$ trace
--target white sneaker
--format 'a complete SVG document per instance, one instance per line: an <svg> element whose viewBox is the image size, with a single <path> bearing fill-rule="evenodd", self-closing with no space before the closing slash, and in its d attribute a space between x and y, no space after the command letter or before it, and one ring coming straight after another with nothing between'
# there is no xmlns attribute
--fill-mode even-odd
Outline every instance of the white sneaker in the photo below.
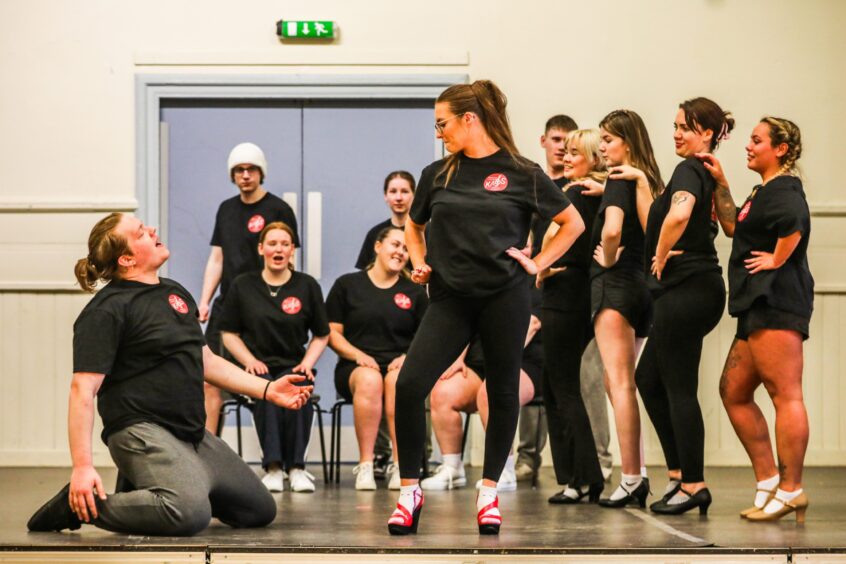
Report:
<svg viewBox="0 0 846 564"><path fill-rule="evenodd" d="M388 477L388 490L397 491L401 490L401 480L400 475L399 468L397 464L392 463L387 467L386 474Z"/></svg>
<svg viewBox="0 0 846 564"><path fill-rule="evenodd" d="M467 482L463 465L458 469L442 464L435 472L432 476L421 481L420 485L423 490L450 490L456 488L465 486Z"/></svg>
<svg viewBox="0 0 846 564"><path fill-rule="evenodd" d="M284 491L284 472L280 469L274 469L264 475L261 480L262 484L271 492L280 492Z"/></svg>
<svg viewBox="0 0 846 564"><path fill-rule="evenodd" d="M504 469L497 484L497 491L500 492L516 491L517 487L517 479L513 471L508 469ZM482 481L481 479L476 482L476 490L481 489Z"/></svg>
<svg viewBox="0 0 846 564"><path fill-rule="evenodd" d="M289 473L289 478L291 490L294 492L305 492L309 493L315 491L314 476L305 470L297 468L292 468Z"/></svg>
<svg viewBox="0 0 846 564"><path fill-rule="evenodd" d="M372 462L364 462L354 467L353 474L356 476L355 489L361 491L372 491L378 489L375 481Z"/></svg>

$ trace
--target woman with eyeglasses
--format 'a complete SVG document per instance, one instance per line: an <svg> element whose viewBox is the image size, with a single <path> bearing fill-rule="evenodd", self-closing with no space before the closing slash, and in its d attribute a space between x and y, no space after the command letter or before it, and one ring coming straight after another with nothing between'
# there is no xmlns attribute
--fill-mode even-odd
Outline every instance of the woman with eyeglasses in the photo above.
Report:
<svg viewBox="0 0 846 564"><path fill-rule="evenodd" d="M643 508L650 489L641 454L640 421L634 379L636 357L651 324L652 302L643 269L644 239L647 206L664 187L645 125L638 114L629 110L615 110L600 121L600 148L610 172L593 229L594 261L591 267L591 307L597 343L606 375L606 387L614 412L620 449L622 474L621 483L610 496L599 501L600 507L621 508L634 501Z"/></svg>
<svg viewBox="0 0 846 564"><path fill-rule="evenodd" d="M530 317L530 296L524 273L535 274L562 255L585 228L581 218L565 196L538 166L521 156L515 145L508 121L505 96L494 83L484 80L448 87L435 103L435 131L451 155L424 168L406 227L406 241L413 267L412 281L429 285L430 304L410 348L397 382L396 410L404 416L397 421L397 442L400 460L401 491L397 507L387 523L391 534L416 533L424 498L417 479L425 441L424 401L442 373L452 364L475 334L479 333L486 362L487 389L491 416L486 439L483 478L476 506L480 534L498 534L501 523L496 487L515 435L519 410L519 378L523 348ZM527 244L532 212L553 220L562 227L547 248L531 259L521 251ZM424 229L427 222L432 223L428 239L424 239Z"/></svg>

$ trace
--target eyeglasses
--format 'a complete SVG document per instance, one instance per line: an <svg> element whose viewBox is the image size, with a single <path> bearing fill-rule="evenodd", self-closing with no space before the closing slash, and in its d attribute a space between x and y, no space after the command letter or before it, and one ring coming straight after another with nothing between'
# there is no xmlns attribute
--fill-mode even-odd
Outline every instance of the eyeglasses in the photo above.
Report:
<svg viewBox="0 0 846 564"><path fill-rule="evenodd" d="M461 113L440 121L435 121L434 127L437 133L442 134L445 127L448 122L456 118L460 117L464 115L464 113Z"/></svg>
<svg viewBox="0 0 846 564"><path fill-rule="evenodd" d="M240 175L246 172L251 175L255 174L259 172L259 167L252 165L248 166L237 166L232 169L233 174Z"/></svg>

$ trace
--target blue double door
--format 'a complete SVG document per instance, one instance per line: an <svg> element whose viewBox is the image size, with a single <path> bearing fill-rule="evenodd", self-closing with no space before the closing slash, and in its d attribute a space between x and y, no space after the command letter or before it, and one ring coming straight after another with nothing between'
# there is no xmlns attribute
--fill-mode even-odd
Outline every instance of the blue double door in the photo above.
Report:
<svg viewBox="0 0 846 564"><path fill-rule="evenodd" d="M433 160L440 149L434 138L432 101L283 101L176 100L162 104L161 114L163 141L162 215L165 239L171 251L167 275L181 282L199 301L216 211L221 202L238 194L237 187L231 182L227 168L228 153L236 144L249 141L262 147L268 162L264 188L287 201L296 212L302 246L297 255L297 267L318 279L325 296L338 276L352 271L366 231L390 216L381 191L385 175L395 169L409 170L417 179L422 168ZM323 398L335 398L333 376L336 357L328 348L317 366L319 372L317 390Z"/></svg>

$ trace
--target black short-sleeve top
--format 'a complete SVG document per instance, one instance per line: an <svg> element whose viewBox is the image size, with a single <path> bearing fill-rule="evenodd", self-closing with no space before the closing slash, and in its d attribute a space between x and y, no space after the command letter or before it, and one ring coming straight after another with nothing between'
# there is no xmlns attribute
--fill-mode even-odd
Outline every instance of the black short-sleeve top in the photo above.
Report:
<svg viewBox="0 0 846 564"><path fill-rule="evenodd" d="M567 252L553 264L554 268L566 267L566 270L546 279L543 284L543 308L563 311L576 311L589 307L590 297L590 289L588 275L591 265L594 246L592 246L592 231L601 200L598 196L583 196L584 186L570 186L565 193L580 214L585 224L585 230L576 240Z"/></svg>
<svg viewBox="0 0 846 564"><path fill-rule="evenodd" d="M678 163L664 192L655 199L650 208L645 236L646 246L644 260L644 266L648 284L652 291L659 291L675 285L693 275L705 272L721 272L714 243L718 228L713 199L715 182L702 163L693 156ZM685 252L670 258L667 262L660 281L651 273L651 261L656 251L662 225L671 207L673 195L681 191L688 192L695 197L695 203L687 225L681 237L671 249Z"/></svg>
<svg viewBox="0 0 846 564"><path fill-rule="evenodd" d="M327 310L329 322L342 324L344 337L354 346L372 357L381 364L387 364L407 351L425 312L428 301L424 288L401 276L391 288L378 288L371 280L366 270L340 276L336 281L327 296Z"/></svg>
<svg viewBox="0 0 846 564"><path fill-rule="evenodd" d="M244 273L235 279L226 300L220 327L224 331L238 334L253 355L273 370L293 367L300 363L304 357L310 333L316 337L324 337L330 333L321 288L315 279L307 274L293 271L291 277L283 286L269 286L258 272Z"/></svg>
<svg viewBox="0 0 846 564"><path fill-rule="evenodd" d="M105 443L110 435L131 425L144 422L159 424L181 440L199 443L204 435L205 414L203 394L203 347L205 342L197 316L197 306L186 289L173 280L161 278L159 284L147 284L133 281L113 280L98 292L82 311L74 323L73 352L73 371L106 375L98 392L98 410L103 421L102 439Z"/></svg>
<svg viewBox="0 0 846 564"><path fill-rule="evenodd" d="M219 206L210 245L221 247L223 252L223 267L220 284L220 296L225 297L233 280L242 273L261 270L264 266L257 250L259 236L264 227L271 223L280 221L288 225L294 232L294 245L300 247L296 218L291 207L279 197L269 192L256 203L246 204L237 196L226 200Z"/></svg>
<svg viewBox="0 0 846 564"><path fill-rule="evenodd" d="M411 220L421 225L431 221L431 228L427 240L427 262L433 269L429 292L433 299L444 291L461 296L485 297L512 287L524 279L526 271L504 252L511 247L522 248L528 239L532 213L548 218L554 217L570 205L569 200L538 166L524 159L516 160L502 149L492 155L477 159L459 155L458 166L448 186L444 186L445 176L440 174L445 161L437 161L423 170L410 213Z"/></svg>
<svg viewBox="0 0 846 564"><path fill-rule="evenodd" d="M604 191L593 227L592 239L590 248L591 256L596 246L600 244L602 232L605 222L605 211L610 207L616 207L622 210L624 214L624 219L622 228L620 246L624 248L617 262L610 268L606 269L592 259L590 274L592 278L607 272L616 272L643 276L644 234L638 216L636 199L637 195L636 180L608 179L606 182Z"/></svg>
<svg viewBox="0 0 846 564"><path fill-rule="evenodd" d="M739 209L736 221L728 272L729 282L729 313L735 316L750 308L755 300L763 297L769 306L808 318L812 315L814 281L808 266L807 253L811 229L809 209L800 179L793 176L778 176L763 186L757 186ZM801 238L795 250L780 268L749 274L744 261L752 256L751 251L773 252L779 238L786 237L799 231Z"/></svg>

